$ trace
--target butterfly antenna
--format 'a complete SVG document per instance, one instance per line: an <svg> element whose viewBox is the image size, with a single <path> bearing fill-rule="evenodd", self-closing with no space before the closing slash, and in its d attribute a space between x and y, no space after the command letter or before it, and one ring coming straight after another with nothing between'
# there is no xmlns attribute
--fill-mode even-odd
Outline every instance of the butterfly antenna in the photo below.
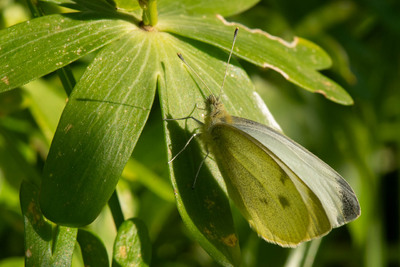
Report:
<svg viewBox="0 0 400 267"><path fill-rule="evenodd" d="M220 90L219 96L220 95L221 95L224 85L227 75L230 61L232 56L233 51L237 36L239 28L237 26L234 32L234 35L231 49L229 55L226 67L225 73Z"/></svg>
<svg viewBox="0 0 400 267"><path fill-rule="evenodd" d="M178 56L182 61L196 76L203 84L206 87L210 94L212 94L212 92L210 88L209 88L205 82L197 72L186 62L181 53L177 53Z"/></svg>

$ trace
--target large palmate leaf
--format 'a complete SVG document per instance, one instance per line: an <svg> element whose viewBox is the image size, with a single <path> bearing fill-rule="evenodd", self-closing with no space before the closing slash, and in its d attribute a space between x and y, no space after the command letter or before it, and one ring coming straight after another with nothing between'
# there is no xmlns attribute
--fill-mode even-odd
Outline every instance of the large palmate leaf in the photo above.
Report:
<svg viewBox="0 0 400 267"><path fill-rule="evenodd" d="M60 225L79 226L89 224L95 219L110 197L141 133L150 111L157 87L163 118L179 118L192 116L200 120L205 97L212 93L220 95L229 113L279 128L245 72L236 61L232 60L223 93L220 88L226 66L227 52L231 46L234 27L239 26L239 36L234 51L235 55L254 64L276 70L290 81L310 91L322 93L328 98L339 103L348 104L352 103L350 96L339 86L317 71L330 66L330 59L322 49L308 41L298 38L289 43L263 32L248 29L241 25L229 23L215 13L230 15L242 12L258 1L235 0L193 1L160 1L159 6L159 23L142 29L135 14L117 12L119 3L128 10L137 8L117 1L117 7L110 1L48 1L69 5L78 9L97 11L60 15L51 15L25 22L0 32L0 63L0 85L0 91L9 90L60 68L97 49L102 49L95 57L75 87L63 112L45 164L40 197L40 205L46 217ZM223 182L212 158L207 160L200 172L194 191L192 185L200 163L204 156L204 151L195 141L169 166L170 174L180 214L194 237L215 260L224 265L238 265L240 261L239 244ZM164 121L165 136L169 159L178 153L198 126L193 120ZM176 55L179 51L199 74L210 89L206 88L182 63Z"/></svg>

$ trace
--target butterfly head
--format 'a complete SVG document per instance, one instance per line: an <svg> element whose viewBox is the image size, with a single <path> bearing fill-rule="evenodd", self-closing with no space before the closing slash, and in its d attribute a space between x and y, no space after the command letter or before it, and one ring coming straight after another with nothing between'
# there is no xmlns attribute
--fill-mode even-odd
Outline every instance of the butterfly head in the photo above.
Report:
<svg viewBox="0 0 400 267"><path fill-rule="evenodd" d="M208 96L205 101L207 115L206 113L205 123L209 125L210 126L216 123L221 122L225 122L230 123L231 119L231 117L225 109L224 105L218 97L212 94L212 95Z"/></svg>

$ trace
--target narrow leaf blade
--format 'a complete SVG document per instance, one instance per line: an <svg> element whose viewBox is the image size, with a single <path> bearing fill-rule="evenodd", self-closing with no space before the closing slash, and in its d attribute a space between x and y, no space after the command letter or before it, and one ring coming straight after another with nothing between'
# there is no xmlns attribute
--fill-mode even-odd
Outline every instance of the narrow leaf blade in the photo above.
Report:
<svg viewBox="0 0 400 267"><path fill-rule="evenodd" d="M95 219L112 194L124 167L129 158L146 121L153 101L156 85L156 75L155 56L147 34L141 31L136 31L116 42L115 42L98 54L75 88L61 118L44 169L44 175L41 192L41 204L43 212L50 220L65 225L87 225Z"/></svg>
<svg viewBox="0 0 400 267"><path fill-rule="evenodd" d="M231 16L242 12L250 8L260 1L258 0L182 0L178 1L172 0L166 0L164 1L159 1L159 10L160 14L165 13L177 15L186 14L220 14L224 16Z"/></svg>
<svg viewBox="0 0 400 267"><path fill-rule="evenodd" d="M89 266L108 267L109 265L108 256L107 251L102 241L97 236L90 232L85 230L79 229L77 237L77 240L81 248L82 256L85 266Z"/></svg>
<svg viewBox="0 0 400 267"><path fill-rule="evenodd" d="M268 34L259 30L251 30L242 25L225 21L221 16L204 16L198 17L181 15L179 18L170 16L160 17L159 22L159 26L162 30L171 32L216 46L228 51L230 50L232 43L232 34L236 26L241 29L235 45L234 54L241 58L259 66L266 68L270 68L278 72L285 78L295 84L309 91L322 94L327 98L340 104L349 105L353 103L351 96L338 84L316 71L326 64L323 60L322 64L318 58L320 56L326 57L326 53L319 53L322 49L313 49L310 43L298 38L289 43L277 37Z"/></svg>
<svg viewBox="0 0 400 267"><path fill-rule="evenodd" d="M111 16L107 17L86 13L72 13L70 14L58 14L37 18L0 31L0 92L14 88L58 69L103 46L119 38L134 29L134 25L126 21Z"/></svg>
<svg viewBox="0 0 400 267"><path fill-rule="evenodd" d="M151 256L152 252L151 249L151 243L148 231L146 226L142 220L135 218L126 221L119 227L116 239L115 240L113 252L113 266L150 266Z"/></svg>
<svg viewBox="0 0 400 267"><path fill-rule="evenodd" d="M23 182L21 186L20 196L21 204L21 209L24 217L25 237L25 262L26 266L70 266L76 238L77 229L65 227L58 227L58 230L53 238L53 234L52 225L45 220L40 210L38 198L39 198L39 189L29 183Z"/></svg>

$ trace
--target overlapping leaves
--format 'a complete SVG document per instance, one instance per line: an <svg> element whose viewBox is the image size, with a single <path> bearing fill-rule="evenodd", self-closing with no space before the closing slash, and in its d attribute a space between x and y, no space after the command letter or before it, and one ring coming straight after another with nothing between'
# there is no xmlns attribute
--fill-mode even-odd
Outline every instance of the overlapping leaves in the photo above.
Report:
<svg viewBox="0 0 400 267"><path fill-rule="evenodd" d="M236 0L234 4L228 1L214 1L209 5L196 1L161 1L159 7L160 15L158 23L150 33L138 27L137 14L118 13L112 2L100 1L53 1L83 10L101 10L95 14L90 12L46 16L20 24L0 32L0 91L9 90L56 70L95 50L103 48L97 55L73 90L58 126L45 167L42 185L41 204L44 214L53 221L65 225L78 226L87 224L94 220L109 198L146 122L157 88L164 117L178 118L190 115L201 119L201 111L197 107L210 92L185 68L176 56L177 51L182 53L193 68L197 70L214 93L218 94L225 68L226 56L220 49L229 50L235 25L228 23L215 14L230 15L241 12L255 2ZM219 262L227 266L240 262L239 246L223 183L219 178L218 170L212 160L207 160L206 167L202 168L195 191L191 187L198 165L203 157L202 149L194 144L170 166L171 178L181 216L192 233L205 249ZM255 64L277 70L290 81L308 90L324 94L327 98L343 104L349 104L353 101L342 88L316 71L328 66L330 61L326 54L314 44L300 38L289 44L263 32L250 30L238 25L241 29L234 54ZM227 109L231 114L255 120L265 124L274 124L271 115L241 67L234 60L222 96ZM198 126L192 121L170 121L165 123L166 138L170 157L178 152Z"/></svg>

